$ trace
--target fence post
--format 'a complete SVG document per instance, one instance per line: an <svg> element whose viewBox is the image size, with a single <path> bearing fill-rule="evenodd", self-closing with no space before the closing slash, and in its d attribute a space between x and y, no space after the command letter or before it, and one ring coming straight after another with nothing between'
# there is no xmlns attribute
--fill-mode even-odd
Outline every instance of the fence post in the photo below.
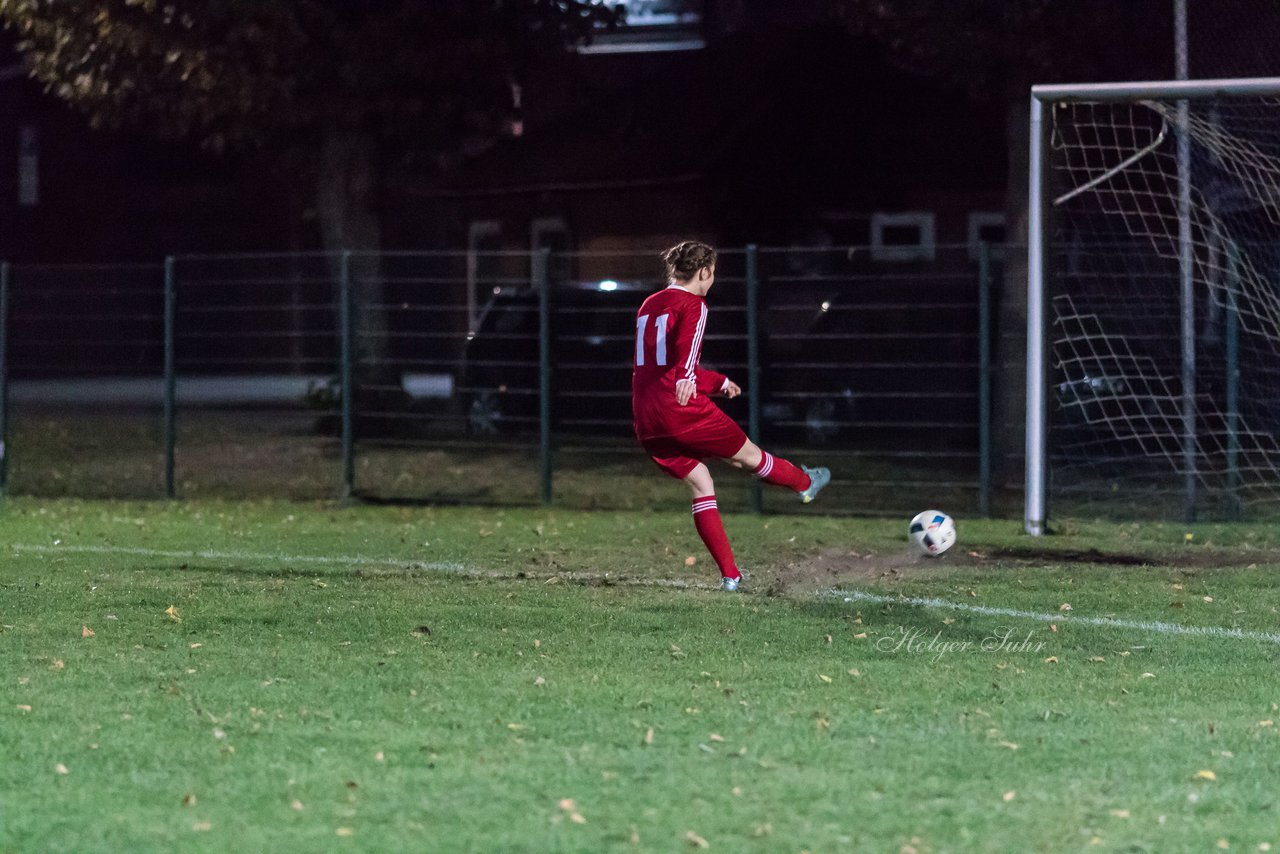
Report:
<svg viewBox="0 0 1280 854"><path fill-rule="evenodd" d="M748 374L747 379L748 429L749 439L758 446L760 439L761 370L759 352L759 280L758 247L755 243L746 246L746 309ZM763 512L763 486L759 478L753 478L750 491L750 505L753 512L758 514Z"/></svg>
<svg viewBox="0 0 1280 854"><path fill-rule="evenodd" d="M533 284L538 293L539 307L539 403L540 440L539 453L540 495L542 504L549 505L553 499L552 439L551 428L551 352L549 264L550 250L545 248L538 251L533 258Z"/></svg>
<svg viewBox="0 0 1280 854"><path fill-rule="evenodd" d="M979 418L979 512L983 518L991 517L991 338L991 315L990 302L991 280L991 261L990 244L984 241L980 245L978 295L979 323L979 386L978 390Z"/></svg>
<svg viewBox="0 0 1280 854"><path fill-rule="evenodd" d="M343 250L340 260L339 296L341 416L341 445L342 467L340 491L340 499L345 501L351 498L354 490L354 400L355 396L354 381L354 318L353 291L351 279L351 251Z"/></svg>
<svg viewBox="0 0 1280 854"><path fill-rule="evenodd" d="M1227 248L1225 343L1226 370L1225 377L1227 446L1226 451L1227 485L1227 518L1232 521L1239 521L1241 514L1239 455L1239 325L1237 301L1237 289L1239 285L1239 249L1232 241Z"/></svg>
<svg viewBox="0 0 1280 854"><path fill-rule="evenodd" d="M8 489L8 404L9 382L8 360L9 300L10 266L8 262L0 262L0 498L6 497Z"/></svg>
<svg viewBox="0 0 1280 854"><path fill-rule="evenodd" d="M176 307L176 283L175 260L174 256L166 256L164 264L164 397L163 403L164 465L164 489L166 499L173 499L176 495L175 470L176 438L176 364L175 341Z"/></svg>

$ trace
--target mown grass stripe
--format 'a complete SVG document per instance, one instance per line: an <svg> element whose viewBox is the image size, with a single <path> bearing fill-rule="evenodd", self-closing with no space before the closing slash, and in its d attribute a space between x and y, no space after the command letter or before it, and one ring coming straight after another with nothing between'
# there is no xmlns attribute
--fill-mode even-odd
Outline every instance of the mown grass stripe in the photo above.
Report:
<svg viewBox="0 0 1280 854"><path fill-rule="evenodd" d="M466 577L499 580L559 580L583 583L606 583L629 586L664 587L679 589L714 589L710 586L677 579L614 578L594 573L568 572L544 574L526 571L507 573L474 569L457 562L432 562L409 559L369 558L358 556L287 555L282 554L208 550L177 551L135 547L11 544L12 551L48 554L66 553L139 556L173 559L227 560L347 566L382 566L446 572ZM929 597L910 597L870 593L865 591L835 589L817 594L822 598L841 598L847 602L888 603L959 611L981 615L1058 623L1072 623L1153 633L1253 640L1280 645L1280 633L1262 632L1219 626L1190 626L1160 621L1129 620L1120 618L1037 612L1008 608L970 604Z"/></svg>

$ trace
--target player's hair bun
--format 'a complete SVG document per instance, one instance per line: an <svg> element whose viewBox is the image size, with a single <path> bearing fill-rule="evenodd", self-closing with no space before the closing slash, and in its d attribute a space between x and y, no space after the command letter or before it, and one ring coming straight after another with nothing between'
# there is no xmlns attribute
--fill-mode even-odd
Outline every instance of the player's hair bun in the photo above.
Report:
<svg viewBox="0 0 1280 854"><path fill-rule="evenodd" d="M712 266L716 263L717 254L714 248L704 243L693 241L684 241L663 252L663 260L666 265L668 277L684 281L691 279L700 269Z"/></svg>

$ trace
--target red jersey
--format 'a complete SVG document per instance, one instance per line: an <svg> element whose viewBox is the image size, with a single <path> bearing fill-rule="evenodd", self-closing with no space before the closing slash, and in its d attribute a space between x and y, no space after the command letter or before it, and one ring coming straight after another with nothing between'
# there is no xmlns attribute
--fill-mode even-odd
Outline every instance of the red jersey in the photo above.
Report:
<svg viewBox="0 0 1280 854"><path fill-rule="evenodd" d="M649 296L637 312L635 348L633 367L633 410L635 433L640 440L662 436L675 436L698 427L703 420L721 414L709 397L723 391L727 378L723 375L698 366L708 312L705 299L674 284ZM684 407L677 403L676 382L683 379L695 381L698 393Z"/></svg>

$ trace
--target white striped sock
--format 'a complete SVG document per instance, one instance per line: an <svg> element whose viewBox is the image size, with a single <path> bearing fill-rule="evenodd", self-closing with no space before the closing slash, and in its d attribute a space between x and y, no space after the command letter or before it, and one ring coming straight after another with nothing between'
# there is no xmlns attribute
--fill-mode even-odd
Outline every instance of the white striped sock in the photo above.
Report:
<svg viewBox="0 0 1280 854"><path fill-rule="evenodd" d="M774 459L772 455L764 451L762 461L756 472L756 476L760 478L765 478L771 473L774 463Z"/></svg>

